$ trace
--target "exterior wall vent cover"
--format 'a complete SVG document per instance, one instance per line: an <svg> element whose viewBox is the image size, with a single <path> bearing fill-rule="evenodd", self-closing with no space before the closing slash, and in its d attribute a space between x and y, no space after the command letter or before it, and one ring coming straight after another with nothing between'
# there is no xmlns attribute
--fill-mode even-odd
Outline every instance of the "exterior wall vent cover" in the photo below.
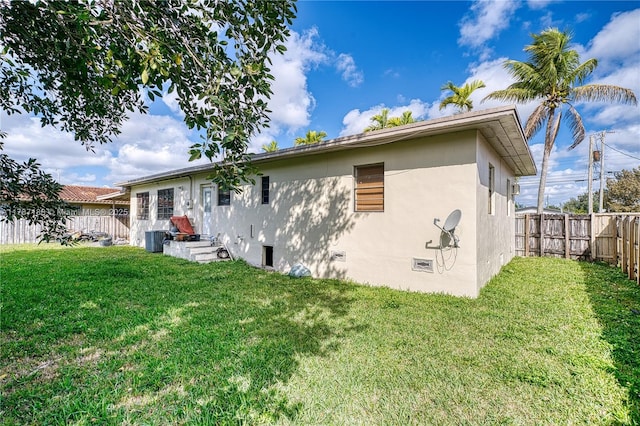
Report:
<svg viewBox="0 0 640 426"><path fill-rule="evenodd" d="M346 262L346 252L344 251L331 251L330 257L331 255L331 260L336 261Z"/></svg>
<svg viewBox="0 0 640 426"><path fill-rule="evenodd" d="M433 267L433 259L425 259L413 258L412 261L412 269L413 271L424 272L428 272L432 273L434 272Z"/></svg>

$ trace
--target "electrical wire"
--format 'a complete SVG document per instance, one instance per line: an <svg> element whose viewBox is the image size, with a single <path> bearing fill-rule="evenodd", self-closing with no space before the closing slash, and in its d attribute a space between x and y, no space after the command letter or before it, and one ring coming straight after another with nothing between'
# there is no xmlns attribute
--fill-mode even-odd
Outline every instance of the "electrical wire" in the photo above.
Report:
<svg viewBox="0 0 640 426"><path fill-rule="evenodd" d="M634 159L639 160L640 160L640 158L629 154L619 150L606 143L602 142L604 145L613 150L621 154Z"/></svg>

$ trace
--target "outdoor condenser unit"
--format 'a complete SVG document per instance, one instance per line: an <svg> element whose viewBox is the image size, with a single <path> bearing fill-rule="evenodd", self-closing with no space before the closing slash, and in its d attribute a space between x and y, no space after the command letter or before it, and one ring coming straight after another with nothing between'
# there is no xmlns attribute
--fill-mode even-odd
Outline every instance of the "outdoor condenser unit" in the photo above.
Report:
<svg viewBox="0 0 640 426"><path fill-rule="evenodd" d="M161 231L145 231L145 247L148 252L163 252L163 242L165 235L165 231L159 230Z"/></svg>

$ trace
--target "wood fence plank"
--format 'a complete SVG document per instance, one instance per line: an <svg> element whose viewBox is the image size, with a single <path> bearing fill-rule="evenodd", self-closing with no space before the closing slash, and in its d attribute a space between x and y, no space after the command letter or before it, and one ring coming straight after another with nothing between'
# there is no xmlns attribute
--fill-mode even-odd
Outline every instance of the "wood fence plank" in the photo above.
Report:
<svg viewBox="0 0 640 426"><path fill-rule="evenodd" d="M564 219L564 226L565 248L565 258L570 259L571 257L570 233L570 231L569 215L565 214Z"/></svg>
<svg viewBox="0 0 640 426"><path fill-rule="evenodd" d="M525 247L524 246L525 253L525 257L529 257L530 255L530 240L529 242L530 234L530 215L526 213L525 218L525 227L524 225L525 233L524 241Z"/></svg>

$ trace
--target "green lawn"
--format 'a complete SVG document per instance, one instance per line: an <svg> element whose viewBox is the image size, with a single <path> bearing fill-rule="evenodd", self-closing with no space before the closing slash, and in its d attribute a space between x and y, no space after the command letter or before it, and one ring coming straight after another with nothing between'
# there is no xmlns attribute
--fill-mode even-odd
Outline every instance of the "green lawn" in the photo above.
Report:
<svg viewBox="0 0 640 426"><path fill-rule="evenodd" d="M445 425L640 424L640 288L609 266L545 258L514 259L474 300L372 288L335 280L295 279L249 267L241 261L198 265L129 247L49 249L0 251L2 294L0 353L1 424L200 424Z"/></svg>

